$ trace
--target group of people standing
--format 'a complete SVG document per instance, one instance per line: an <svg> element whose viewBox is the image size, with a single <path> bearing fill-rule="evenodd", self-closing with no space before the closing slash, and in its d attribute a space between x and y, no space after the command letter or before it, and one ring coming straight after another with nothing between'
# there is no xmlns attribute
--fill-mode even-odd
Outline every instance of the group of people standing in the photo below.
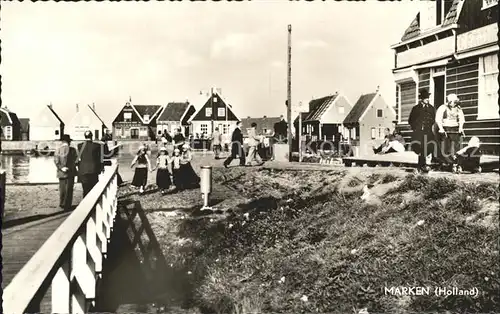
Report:
<svg viewBox="0 0 500 314"><path fill-rule="evenodd" d="M417 105L413 107L410 113L408 121L413 131L412 142L413 146L412 148L419 156L418 161L418 165L421 171L428 172L427 157L432 154L432 158L444 167L456 167L457 160L456 155L460 148L463 134L463 128L465 120L463 111L460 105L460 101L456 94L448 94L446 103L442 105L436 110L429 100L430 94L427 89L419 89L419 101Z"/></svg>
<svg viewBox="0 0 500 314"><path fill-rule="evenodd" d="M255 122L251 124L251 128L248 131L248 143L247 141L248 148L248 152L245 152L243 139L242 124L241 122L237 122L236 127L231 136L231 154L223 163L224 167L228 167L234 159L239 158L239 166L252 166L253 161L256 161L258 166L262 165L264 163L258 151L258 147L263 143L265 138L263 136L259 135L256 129L257 125ZM270 147L272 156L271 160L274 160L274 151L273 146L276 142L281 143L281 142L286 143L287 124L282 115L279 122L274 125L274 133L271 139ZM218 153L216 153L216 158L218 158Z"/></svg>
<svg viewBox="0 0 500 314"><path fill-rule="evenodd" d="M200 179L194 170L191 163L193 157L189 143L178 143L174 147L172 155L169 154L167 147L161 146L158 151L158 155L156 159L156 165L152 168L148 154L148 150L146 146L141 146L131 164L131 168L135 167L135 173L131 185L139 189L141 194L145 192L147 186L148 172L152 172L157 171L156 178L156 183L162 194L166 193L173 188L177 191L199 187Z"/></svg>
<svg viewBox="0 0 500 314"><path fill-rule="evenodd" d="M78 177L78 181L82 184L84 198L99 181L99 176L104 170L104 156L107 151L102 145L107 145L94 142L92 132L86 131L84 135L85 139L83 143L78 144L77 149L71 146L72 139L69 135L65 134L61 136L62 145L56 149L54 156L54 160L57 170L57 177L59 181L59 207L67 212L72 209L73 194L75 177Z"/></svg>

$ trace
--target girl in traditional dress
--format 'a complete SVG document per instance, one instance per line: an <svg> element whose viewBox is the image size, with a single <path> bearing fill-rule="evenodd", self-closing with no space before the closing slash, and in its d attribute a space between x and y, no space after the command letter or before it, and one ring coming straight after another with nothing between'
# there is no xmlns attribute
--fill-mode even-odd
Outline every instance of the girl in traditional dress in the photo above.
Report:
<svg viewBox="0 0 500 314"><path fill-rule="evenodd" d="M181 165L181 158L180 151L177 147L176 149L175 147L173 155L171 159L172 175L173 179L173 183L177 191L182 189Z"/></svg>
<svg viewBox="0 0 500 314"><path fill-rule="evenodd" d="M167 150L165 147L161 147L159 151L159 155L157 158L156 167L150 171L157 170L156 179L156 183L162 194L165 194L172 184L171 175L168 167L171 162L171 159L167 152Z"/></svg>
<svg viewBox="0 0 500 314"><path fill-rule="evenodd" d="M150 161L145 147L141 146L137 154L134 158L131 164L131 168L135 167L135 171L134 176L132 182L132 186L140 188L140 193L143 194L147 184L148 173L148 169L151 169Z"/></svg>
<svg viewBox="0 0 500 314"><path fill-rule="evenodd" d="M196 172L194 170L191 164L192 158L192 153L189 144L185 144L182 148L181 158L180 163L180 168L182 184L182 189L196 188L199 187L200 179Z"/></svg>

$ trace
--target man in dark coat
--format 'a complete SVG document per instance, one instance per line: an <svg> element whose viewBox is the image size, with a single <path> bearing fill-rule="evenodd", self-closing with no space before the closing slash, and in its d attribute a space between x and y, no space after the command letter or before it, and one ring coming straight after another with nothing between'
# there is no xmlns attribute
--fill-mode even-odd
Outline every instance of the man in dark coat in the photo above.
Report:
<svg viewBox="0 0 500 314"><path fill-rule="evenodd" d="M273 141L270 143L271 151L271 156L272 156L271 160L275 160L275 155L274 144L278 143L282 144L286 144L288 140L287 138L288 134L287 135L288 129L288 125L283 116L282 114L280 117L280 121L274 124L274 132L273 137L269 140Z"/></svg>
<svg viewBox="0 0 500 314"><path fill-rule="evenodd" d="M59 194L60 196L59 207L66 211L70 210L72 206L73 194L75 178L77 172L76 165L78 155L76 149L70 146L71 140L70 135L64 134L61 139L63 144L55 150L54 156L54 160L57 170L57 177L59 180Z"/></svg>
<svg viewBox="0 0 500 314"><path fill-rule="evenodd" d="M240 162L240 166L245 166L246 162L245 153L243 149L243 135L241 129L241 122L237 122L236 127L232 134L231 145L231 155L224 161L223 165L227 168L232 161L232 160L237 158L237 156L239 156Z"/></svg>
<svg viewBox="0 0 500 314"><path fill-rule="evenodd" d="M421 171L428 173L429 169L426 163L426 157L430 154L434 155L435 139L433 128L435 121L436 110L433 105L430 104L429 99L430 94L427 89L419 89L419 101L417 105L413 107L410 113L408 121L413 131L412 142L412 148L418 155L418 166Z"/></svg>
<svg viewBox="0 0 500 314"><path fill-rule="evenodd" d="M104 169L104 162L102 154L103 146L91 140L93 139L92 132L86 130L85 135L85 142L79 144L78 147L79 158L78 167L78 176L83 188L83 195L86 196L99 181L99 175Z"/></svg>

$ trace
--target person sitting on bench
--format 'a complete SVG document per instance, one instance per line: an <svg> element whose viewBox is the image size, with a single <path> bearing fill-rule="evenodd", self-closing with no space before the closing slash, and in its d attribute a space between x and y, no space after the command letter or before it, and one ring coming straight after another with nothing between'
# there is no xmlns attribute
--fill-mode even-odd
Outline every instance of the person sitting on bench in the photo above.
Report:
<svg viewBox="0 0 500 314"><path fill-rule="evenodd" d="M382 148L380 152L377 154L383 154L399 152L403 152L405 151L405 147L404 146L398 138L398 137L394 135L390 135L388 140L388 144Z"/></svg>
<svg viewBox="0 0 500 314"><path fill-rule="evenodd" d="M473 135L469 141L467 146L461 149L456 153L454 157L454 161L464 170L469 170L473 172L481 172L480 160L482 153L480 148L481 144L479 138Z"/></svg>
<svg viewBox="0 0 500 314"><path fill-rule="evenodd" d="M389 128L385 128L384 132L385 134L383 143L381 144L377 147L373 147L373 150L375 154L379 154L383 149L389 145L389 138L391 134Z"/></svg>

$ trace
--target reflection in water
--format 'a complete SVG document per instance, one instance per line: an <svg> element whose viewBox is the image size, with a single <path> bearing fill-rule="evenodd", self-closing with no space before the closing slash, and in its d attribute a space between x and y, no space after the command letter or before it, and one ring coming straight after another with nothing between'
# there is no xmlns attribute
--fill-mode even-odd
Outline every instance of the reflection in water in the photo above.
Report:
<svg viewBox="0 0 500 314"><path fill-rule="evenodd" d="M17 156L0 155L2 168L6 170L6 179L7 183L28 183L57 182L56 173L56 168L52 157Z"/></svg>

